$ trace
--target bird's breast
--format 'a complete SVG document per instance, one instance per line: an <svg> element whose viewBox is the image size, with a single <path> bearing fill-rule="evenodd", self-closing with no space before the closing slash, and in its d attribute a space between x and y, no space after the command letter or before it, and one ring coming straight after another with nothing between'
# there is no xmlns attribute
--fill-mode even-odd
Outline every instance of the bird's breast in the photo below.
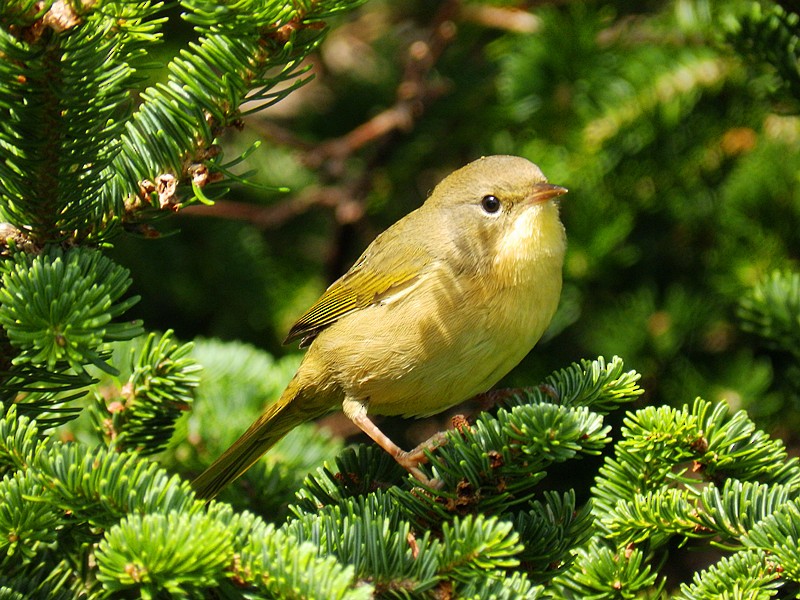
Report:
<svg viewBox="0 0 800 600"><path fill-rule="evenodd" d="M349 315L322 332L308 351L316 355L315 361L326 364L325 372L344 393L367 403L369 412L377 414L420 416L436 413L490 388L524 357L540 337L555 312L561 287L560 263L546 260L528 264L511 285L500 284L492 277L467 277L444 268L434 270L422 277L414 288L392 302L379 303Z"/></svg>

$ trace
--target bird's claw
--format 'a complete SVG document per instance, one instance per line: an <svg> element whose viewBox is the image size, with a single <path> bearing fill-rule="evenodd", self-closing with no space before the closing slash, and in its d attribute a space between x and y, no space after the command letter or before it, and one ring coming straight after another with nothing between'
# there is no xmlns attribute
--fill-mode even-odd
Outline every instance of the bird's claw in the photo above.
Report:
<svg viewBox="0 0 800 600"><path fill-rule="evenodd" d="M437 490L442 488L444 484L441 480L428 478L419 468L419 465L428 462L428 458L424 451L432 451L447 443L447 435L443 432L438 432L411 450L398 453L395 457L396 461L421 483L425 486Z"/></svg>

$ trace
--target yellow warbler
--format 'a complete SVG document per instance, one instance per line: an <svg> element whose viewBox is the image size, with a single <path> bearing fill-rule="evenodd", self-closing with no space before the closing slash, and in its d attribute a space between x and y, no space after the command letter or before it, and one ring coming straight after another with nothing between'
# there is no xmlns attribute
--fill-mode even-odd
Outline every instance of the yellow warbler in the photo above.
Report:
<svg viewBox="0 0 800 600"><path fill-rule="evenodd" d="M544 332L556 310L560 294L566 239L555 199L568 190L548 183L540 169L526 159L512 156L483 157L452 173L437 185L425 203L378 236L347 273L329 287L323 295L293 326L286 341L298 340L309 348L298 370L284 392L227 451L192 483L199 497L210 498L243 473L278 440L297 425L339 408L360 428L422 482L427 480L417 466L425 459L422 450L404 452L374 425L369 415L428 416L490 389L529 352Z"/></svg>

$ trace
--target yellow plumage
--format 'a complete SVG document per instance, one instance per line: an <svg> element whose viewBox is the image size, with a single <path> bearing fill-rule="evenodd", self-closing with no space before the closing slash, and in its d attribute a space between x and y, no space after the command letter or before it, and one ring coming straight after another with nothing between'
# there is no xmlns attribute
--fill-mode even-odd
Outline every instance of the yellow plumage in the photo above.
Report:
<svg viewBox="0 0 800 600"><path fill-rule="evenodd" d="M420 479L416 466L421 458L401 451L370 421L368 414L423 416L436 413L490 388L527 354L544 332L557 308L566 240L554 199L567 190L548 184L537 166L519 157L494 156L480 159L451 174L438 185L424 205L390 227L371 244L347 274L335 282L292 328L286 340L301 339L309 348L295 376L281 397L210 467L193 482L199 496L209 498L242 473L295 425L338 408Z"/></svg>

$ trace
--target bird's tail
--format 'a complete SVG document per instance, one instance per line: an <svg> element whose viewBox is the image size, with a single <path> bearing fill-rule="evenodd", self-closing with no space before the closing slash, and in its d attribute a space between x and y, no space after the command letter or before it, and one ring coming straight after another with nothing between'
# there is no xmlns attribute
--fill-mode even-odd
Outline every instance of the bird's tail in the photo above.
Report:
<svg viewBox="0 0 800 600"><path fill-rule="evenodd" d="M244 473L267 451L292 429L301 423L319 417L330 409L326 406L319 406L319 403L304 401L305 391L294 378L278 401L267 408L263 414L250 426L246 432L211 465L192 482L192 486L195 490L197 497L204 499L212 499L226 486Z"/></svg>

